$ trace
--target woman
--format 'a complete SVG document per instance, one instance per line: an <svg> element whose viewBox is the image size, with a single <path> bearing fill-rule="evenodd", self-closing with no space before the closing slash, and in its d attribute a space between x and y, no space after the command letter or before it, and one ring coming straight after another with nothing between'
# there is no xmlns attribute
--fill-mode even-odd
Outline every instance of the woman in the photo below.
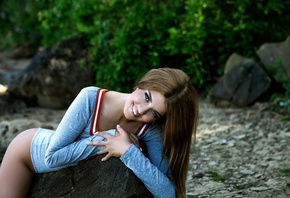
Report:
<svg viewBox="0 0 290 198"><path fill-rule="evenodd" d="M189 160L189 157L192 135L195 139L198 111L197 94L188 77L185 73L176 69L162 68L149 71L137 84L133 93L127 94L91 87L83 89L68 109L55 132L47 129L30 129L19 134L10 144L3 159L0 171L0 197L22 197L28 193L31 180L33 173L56 171L69 166L74 166L95 155L107 153L101 161L107 161L111 156L118 157L140 179L155 197L185 197L185 184ZM145 142L148 158L142 153L139 144L139 139Z"/></svg>

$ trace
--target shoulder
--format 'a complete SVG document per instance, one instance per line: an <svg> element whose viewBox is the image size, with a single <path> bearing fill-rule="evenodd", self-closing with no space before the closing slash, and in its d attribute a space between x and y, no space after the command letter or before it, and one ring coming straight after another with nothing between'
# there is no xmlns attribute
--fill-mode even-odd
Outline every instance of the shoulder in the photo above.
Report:
<svg viewBox="0 0 290 198"><path fill-rule="evenodd" d="M76 104L77 104L77 106L86 106L90 108L94 106L96 100L96 96L98 91L100 88L91 86L90 87L86 87L81 90L75 99L73 103ZM81 107L83 108L85 107Z"/></svg>
<svg viewBox="0 0 290 198"><path fill-rule="evenodd" d="M99 90L102 88L91 86L87 87L86 87L82 89L78 95L78 97L90 99L95 99L96 97L96 95L98 91Z"/></svg>
<svg viewBox="0 0 290 198"><path fill-rule="evenodd" d="M163 141L163 135L161 127L154 125L150 125L146 132L145 133L142 137L143 140L146 141L153 141L151 140L158 141Z"/></svg>
<svg viewBox="0 0 290 198"><path fill-rule="evenodd" d="M91 95L94 94L92 95L96 94L99 89L101 89L101 88L93 86L88 86L90 87L84 87L80 92L80 94L86 94Z"/></svg>

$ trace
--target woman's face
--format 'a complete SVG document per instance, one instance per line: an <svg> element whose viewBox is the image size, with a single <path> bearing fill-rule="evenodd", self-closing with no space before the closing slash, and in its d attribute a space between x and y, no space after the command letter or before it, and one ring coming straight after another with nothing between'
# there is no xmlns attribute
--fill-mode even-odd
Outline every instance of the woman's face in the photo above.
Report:
<svg viewBox="0 0 290 198"><path fill-rule="evenodd" d="M165 97L160 93L156 91L137 89L132 93L131 93L126 102L124 108L124 114L127 119L142 122L149 123L159 119L160 118L166 114L165 99Z"/></svg>

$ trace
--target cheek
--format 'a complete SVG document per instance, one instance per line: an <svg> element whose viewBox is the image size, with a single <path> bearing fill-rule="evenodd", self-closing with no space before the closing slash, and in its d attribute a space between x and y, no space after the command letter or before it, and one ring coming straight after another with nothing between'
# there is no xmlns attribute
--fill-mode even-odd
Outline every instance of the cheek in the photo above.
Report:
<svg viewBox="0 0 290 198"><path fill-rule="evenodd" d="M151 112L150 112L146 113L146 114L142 116L142 121L148 123L153 122L155 119Z"/></svg>
<svg viewBox="0 0 290 198"><path fill-rule="evenodd" d="M130 103L126 103L124 107L123 112L126 117L131 115L131 104Z"/></svg>

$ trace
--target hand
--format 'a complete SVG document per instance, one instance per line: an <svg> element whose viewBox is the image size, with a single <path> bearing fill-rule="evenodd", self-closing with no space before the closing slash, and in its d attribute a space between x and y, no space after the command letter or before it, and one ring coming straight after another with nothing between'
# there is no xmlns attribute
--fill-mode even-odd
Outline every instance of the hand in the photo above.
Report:
<svg viewBox="0 0 290 198"><path fill-rule="evenodd" d="M139 145L139 142L137 136L135 138L133 134L131 135L118 125L117 127L116 136L113 136L107 133L103 132L97 132L96 134L103 137L107 139L107 141L93 141L87 142L88 145L103 146L105 146L105 148L99 151L98 154L101 154L108 153L102 160L102 161L106 161L112 157L121 157L130 146L132 142L133 143Z"/></svg>
<svg viewBox="0 0 290 198"><path fill-rule="evenodd" d="M141 147L139 141L139 137L134 134L130 133L126 133L128 134L131 141L131 143L132 143L138 148L141 150ZM119 134L118 130L117 133Z"/></svg>

